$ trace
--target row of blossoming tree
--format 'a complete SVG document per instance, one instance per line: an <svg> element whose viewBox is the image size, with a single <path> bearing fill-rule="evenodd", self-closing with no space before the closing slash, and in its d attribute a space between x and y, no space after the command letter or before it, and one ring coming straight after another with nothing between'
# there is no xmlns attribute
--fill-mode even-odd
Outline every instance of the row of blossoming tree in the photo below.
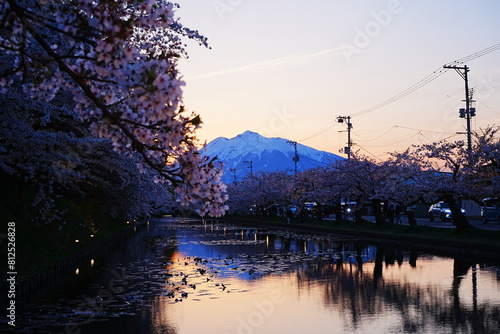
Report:
<svg viewBox="0 0 500 334"><path fill-rule="evenodd" d="M500 141L496 136L498 131L498 127L490 127L475 133L473 149L470 153L462 141L450 142L444 141L412 147L402 153L393 153L389 159L380 162L362 155L356 155L351 159L341 160L328 166L300 172L295 177L284 172L261 173L247 176L243 182L229 186L228 191L230 195L230 213L245 213L252 206L267 208L277 205L300 205L307 201L314 201L318 203L338 203L343 199L348 198L362 205L370 205L373 209L378 224L384 223L383 204L389 202L408 207L419 203L432 204L442 200L450 206L454 223L458 229L465 229L470 226L459 205L460 200L469 199L480 203L484 197L500 197Z"/></svg>
<svg viewBox="0 0 500 334"><path fill-rule="evenodd" d="M31 219L47 222L60 219L56 204L61 197L73 200L93 198L91 202L112 214L132 217L147 216L154 208L173 200L192 208L202 215L220 216L227 211L225 185L221 182L222 166L215 160L200 154L195 132L201 125L200 116L186 111L182 104L182 82L177 67L178 58L186 56L184 38L192 39L207 47L207 40L197 32L183 26L174 16L175 4L162 0L0 0L0 56L1 118L0 166L2 179L21 191L16 198L24 199L19 183L30 188L29 202ZM17 202L15 208L25 210Z"/></svg>

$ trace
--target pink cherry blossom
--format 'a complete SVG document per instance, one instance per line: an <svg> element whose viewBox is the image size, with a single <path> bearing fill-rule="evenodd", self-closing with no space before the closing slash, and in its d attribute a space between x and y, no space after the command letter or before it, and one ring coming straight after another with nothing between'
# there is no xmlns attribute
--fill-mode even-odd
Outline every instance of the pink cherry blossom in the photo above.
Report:
<svg viewBox="0 0 500 334"><path fill-rule="evenodd" d="M221 179L222 165L198 153L200 145L195 138L195 132L200 125L198 115L187 115L182 103L182 81L177 70L177 58L186 54L181 39L185 37L196 40L202 45L207 45L206 38L182 26L174 17L174 4L164 0L130 0L118 1L110 0L92 1L88 0L68 1L54 0L32 1L38 4L34 7L17 0L1 0L0 5L0 29L5 32L0 40L0 50L13 57L23 59L23 67L9 69L1 74L0 86L12 85L11 79L20 71L23 77L32 79L24 88L38 98L51 99L62 89L71 93L77 103L75 110L81 119L90 123L89 127L95 136L109 139L116 151L127 154L137 154L143 158L143 170L156 172L155 182L167 183L176 189L181 203L193 206L201 214L220 215L225 213L225 191ZM25 47L29 43L37 47ZM31 15L38 10L38 15Z"/></svg>

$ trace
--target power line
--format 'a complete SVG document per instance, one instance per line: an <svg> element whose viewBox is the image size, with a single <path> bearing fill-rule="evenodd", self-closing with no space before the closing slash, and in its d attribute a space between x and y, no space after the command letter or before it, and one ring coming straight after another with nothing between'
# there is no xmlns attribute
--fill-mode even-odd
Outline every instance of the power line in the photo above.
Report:
<svg viewBox="0 0 500 334"><path fill-rule="evenodd" d="M358 147L366 152L370 155L374 157L377 160L382 161L382 159L372 153L367 150L362 146L358 146Z"/></svg>
<svg viewBox="0 0 500 334"><path fill-rule="evenodd" d="M303 142L316 137L320 135L325 132L331 128L333 124L337 123L336 119L328 124L321 130L310 136L298 141L299 142Z"/></svg>
<svg viewBox="0 0 500 334"><path fill-rule="evenodd" d="M403 141L422 133L425 132L433 134L441 134L450 135L453 133L447 132L442 132L427 130L418 129L414 128L397 125L394 125L388 130L382 134L374 138L367 140L358 140L356 141L363 142L368 142L376 140L384 136L393 130L399 128L408 130L417 131L417 133L410 136L410 137L403 139ZM366 146L369 147L382 147L392 145L390 144L385 144L387 145L373 146Z"/></svg>
<svg viewBox="0 0 500 334"><path fill-rule="evenodd" d="M496 51L500 49L500 43L494 45L482 50L465 57L456 60L445 65L461 64L483 56L492 52Z"/></svg>
<svg viewBox="0 0 500 334"><path fill-rule="evenodd" d="M397 125L393 125L391 128L382 134L374 138L365 140L357 139L357 141L362 142L367 142L371 141L376 140L384 136L394 129L398 127Z"/></svg>
<svg viewBox="0 0 500 334"><path fill-rule="evenodd" d="M304 167L305 166L302 162L304 160L305 160L310 163L308 164L315 165L317 167L328 166L329 164L330 163L321 162L323 161L314 160L308 157L303 155L304 156L301 156L301 165L302 163Z"/></svg>
<svg viewBox="0 0 500 334"><path fill-rule="evenodd" d="M452 133L448 132L442 132L427 130L416 129L414 128L402 126L396 125L396 127L405 129L412 130L420 132L424 132L438 134L445 134L449 135Z"/></svg>
<svg viewBox="0 0 500 334"><path fill-rule="evenodd" d="M497 111L496 111L487 105L480 101L476 101L478 102L484 106L488 109L499 115L500 115L500 113Z"/></svg>
<svg viewBox="0 0 500 334"><path fill-rule="evenodd" d="M359 111L350 115L352 116L358 116L363 115L381 108L393 103L405 97L414 92L433 81L448 71L449 70L445 68L440 67L416 83L405 90L386 100L373 106ZM445 65L455 64L459 64L476 59L492 52L496 51L500 49L500 43L494 45L480 51L474 53L451 62ZM323 128L323 129L312 135L299 141L302 142L314 138L325 132L333 126L337 122L333 121Z"/></svg>
<svg viewBox="0 0 500 334"><path fill-rule="evenodd" d="M486 91L491 91L492 89L497 87L500 86L500 78L493 80L482 84L478 86L476 86L472 88L476 93L480 93Z"/></svg>
<svg viewBox="0 0 500 334"><path fill-rule="evenodd" d="M435 71L407 89L392 97L378 104L352 114L352 116L359 116L368 113L386 106L395 102L403 98L421 88L429 83L433 81L446 72L447 72L447 69L438 68Z"/></svg>
<svg viewBox="0 0 500 334"><path fill-rule="evenodd" d="M421 132L425 132L441 134L450 134L446 132L441 132L425 130L421 130L413 128L401 126L402 125L394 125L379 136L369 139L357 139L357 141L362 142L368 142L376 140L386 135L395 129L398 128L417 131ZM499 78L484 83L480 85L473 87L474 92L479 93L486 91L490 91L494 88L500 86L500 78ZM413 112L411 114L412 117L422 111L430 108L451 97L452 96L462 92L462 89L459 89L443 97L422 107L417 109ZM486 105L481 101L476 101L495 113L500 114L496 111ZM462 102L458 102L451 108L453 109ZM369 146L372 147L378 147L376 146ZM384 146L389 146L387 145L381 145Z"/></svg>
<svg viewBox="0 0 500 334"><path fill-rule="evenodd" d="M413 137L417 136L421 134L420 130L419 132L416 133L404 138L405 139L395 139L396 143L399 144L399 143L404 142L408 140ZM365 145L365 147L376 148L383 147L392 146L395 144L394 140L393 142L387 144L379 145ZM359 146L358 144L357 146Z"/></svg>
<svg viewBox="0 0 500 334"><path fill-rule="evenodd" d="M399 117L395 119L391 119L384 122L383 124L391 125L389 123L393 124L399 122L403 122L409 119L414 117L418 117L421 112L431 108L437 105L443 101L448 99L457 94L462 92L462 89L458 89L452 93L448 94L447 95L427 104L416 109L412 112L404 115L403 117ZM364 131L365 135L372 132L377 132L380 130L376 129L371 131ZM362 141L371 141L377 139L382 136L377 137L369 140L359 140ZM397 126L396 124L391 127ZM391 129L388 130L391 131Z"/></svg>

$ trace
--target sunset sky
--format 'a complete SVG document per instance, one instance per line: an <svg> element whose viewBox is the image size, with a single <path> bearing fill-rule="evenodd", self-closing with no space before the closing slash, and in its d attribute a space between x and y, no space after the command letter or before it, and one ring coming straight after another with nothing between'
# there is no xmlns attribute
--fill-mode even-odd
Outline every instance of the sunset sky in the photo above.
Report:
<svg viewBox="0 0 500 334"><path fill-rule="evenodd" d="M465 106L464 80L453 70L443 70L442 66L496 45L495 50L461 64L469 66L469 87L475 89L477 116L472 119L472 130L500 123L500 6L499 0L454 1L374 0L369 1L327 0L298 1L292 0L180 0L177 13L182 23L208 37L211 49L205 49L192 42L188 43L189 59L181 61L180 70L187 84L184 90L184 101L187 108L201 114L204 124L197 136L206 142L221 136L231 138L247 130L257 132L267 137L282 137L322 150L337 153L347 142L346 126L336 121L337 116L352 116L354 148L367 156L385 159L386 152L401 151L413 144L428 143L446 138L453 140L467 139L465 135L455 133L465 131L466 121L458 117L458 110ZM400 94L417 84L422 87L400 98ZM382 108L371 108L382 103ZM383 103L391 99L396 102Z"/></svg>

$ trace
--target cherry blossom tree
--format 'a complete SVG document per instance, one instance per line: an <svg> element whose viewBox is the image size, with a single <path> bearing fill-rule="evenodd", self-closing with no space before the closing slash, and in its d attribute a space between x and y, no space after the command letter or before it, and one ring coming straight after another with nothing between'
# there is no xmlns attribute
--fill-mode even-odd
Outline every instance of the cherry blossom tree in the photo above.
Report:
<svg viewBox="0 0 500 334"><path fill-rule="evenodd" d="M200 215L221 216L227 209L225 187L221 180L222 166L213 159L200 154L195 132L201 125L200 116L186 112L182 104L182 81L177 69L177 59L186 55L182 38L190 38L206 46L208 41L197 32L182 26L174 15L175 4L162 0L126 0L122 1L102 0L0 0L0 50L5 61L1 64L0 85L6 87L22 84L25 91L33 97L50 101L61 91L70 93L75 102L74 110L96 137L109 139L116 151L131 156L137 153L140 157L140 171L154 171L156 182L172 185L182 204L194 206Z"/></svg>
<svg viewBox="0 0 500 334"><path fill-rule="evenodd" d="M278 205L288 205L293 204L293 176L283 171L276 171L274 172L260 172L249 175L240 182L229 186L228 191L230 196L228 202L231 213L244 214L248 214L251 207L261 210L267 210Z"/></svg>
<svg viewBox="0 0 500 334"><path fill-rule="evenodd" d="M480 204L484 197L500 197L500 141L497 137L498 127L490 127L475 133L473 152L468 152L462 141L450 142L444 141L423 145L410 147L405 152L393 153L386 161L376 161L360 154L354 154L352 159L340 160L327 167L318 168L300 172L297 176L285 175L280 178L271 173L263 173L248 179L232 188L230 192L235 205L244 203L242 212L247 212L250 206L258 203L265 206L277 202L300 205L306 201L329 202L339 202L348 199L362 205L369 205L373 208L377 224L383 224L386 220L385 205L390 203L402 207L410 207L418 203L433 204L439 201L444 201L450 206L454 223L459 231L471 227L460 208L459 200L470 199Z"/></svg>
<svg viewBox="0 0 500 334"><path fill-rule="evenodd" d="M331 201L329 182L329 176L331 176L328 172L329 170L325 167L319 167L299 172L294 180L295 194L297 204L303 203L306 201L313 201L321 203Z"/></svg>
<svg viewBox="0 0 500 334"><path fill-rule="evenodd" d="M329 166L314 168L300 172L295 179L295 195L297 204L302 204L307 201L317 203L316 212L321 221L323 213L331 211L333 205L337 214L337 220L342 220L342 209L340 204L346 193L347 186L341 171L336 169L334 164Z"/></svg>
<svg viewBox="0 0 500 334"><path fill-rule="evenodd" d="M400 162L404 162L409 165L416 165L420 167L420 171L415 174L415 181L419 188L415 193L420 193L420 198L424 203L431 204L442 201L448 204L452 213L453 222L458 230L464 230L470 227L469 222L461 210L459 202L463 199L473 199L477 198L477 194L471 182L474 182L473 172L477 166L477 160L473 155L469 155L463 141L450 142L446 141L442 141L434 143L411 147L406 152L394 155Z"/></svg>
<svg viewBox="0 0 500 334"><path fill-rule="evenodd" d="M334 181L332 185L333 192L345 200L348 199L356 202L360 205L370 205L373 209L377 225L385 223L385 218L384 205L396 205L403 207L415 204L419 200L415 178L416 172L421 171L419 166L406 163L400 159L390 159L379 162L369 158L360 154L354 154L351 159L342 160L332 164L329 179Z"/></svg>
<svg viewBox="0 0 500 334"><path fill-rule="evenodd" d="M0 177L4 186L8 187L1 204L16 215L20 220L33 222L38 225L56 222L60 224L67 220L68 205L60 205L62 200L76 202L69 207L86 207L83 220L89 222L95 221L94 217L98 215L112 218L135 219L148 217L171 198L166 185L153 182L153 178L145 173L139 173L137 166L138 160L115 152L109 140L96 138L89 135L89 130L76 119L76 115L63 107L56 108L53 102L65 104L60 96L50 103L28 99L19 89L9 88L8 93L0 96ZM11 208L13 203L17 209Z"/></svg>
<svg viewBox="0 0 500 334"><path fill-rule="evenodd" d="M355 155L352 159L337 161L329 166L307 170L299 173L295 177L284 172L260 173L249 176L238 184L229 186L231 212L247 214L252 205L265 208L278 204L302 206L306 201L314 201L318 203L338 203L336 210L339 214L336 219L342 219L340 204L342 200L356 201L361 205L369 205L373 207L377 223L382 224L386 222L383 210L383 203L395 203L405 206L414 204L420 199L418 190L420 186L416 184L416 176L420 170L420 165L412 165L405 161L394 159L383 162L377 162L362 155Z"/></svg>
<svg viewBox="0 0 500 334"><path fill-rule="evenodd" d="M350 159L339 161L332 166L333 170L342 177L336 178L342 182L338 184L343 190L343 198L353 200L359 203L363 202L372 205L374 212L377 224L385 223L382 211L382 201L386 199L382 190L384 186L383 178L386 174L383 169L378 164L366 157L358 156L355 155Z"/></svg>
<svg viewBox="0 0 500 334"><path fill-rule="evenodd" d="M489 197L500 198L500 140L497 136L499 130L499 126L490 126L474 133L473 158L472 156L473 161L476 161L476 168L470 172L472 184L471 187L483 197Z"/></svg>

